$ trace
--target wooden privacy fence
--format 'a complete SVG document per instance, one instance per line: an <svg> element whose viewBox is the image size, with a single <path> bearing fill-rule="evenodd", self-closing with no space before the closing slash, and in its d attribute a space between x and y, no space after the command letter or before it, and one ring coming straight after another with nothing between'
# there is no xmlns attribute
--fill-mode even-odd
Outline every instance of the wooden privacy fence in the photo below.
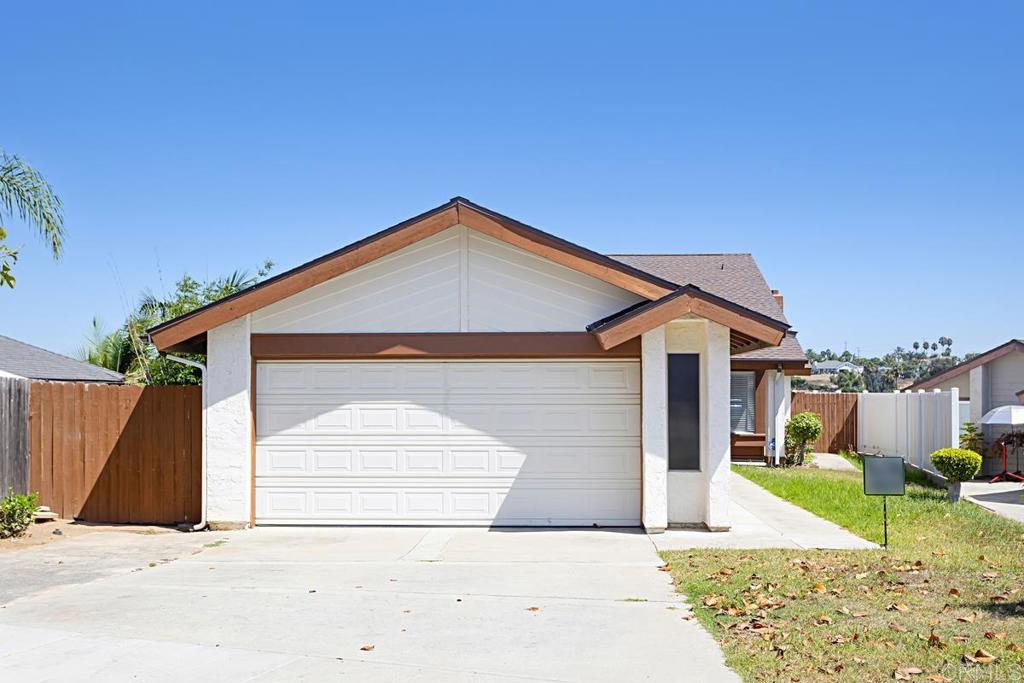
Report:
<svg viewBox="0 0 1024 683"><path fill-rule="evenodd" d="M810 392L793 392L791 412L792 416L805 411L816 413L821 418L823 426L822 434L812 447L814 451L836 453L840 450L847 449L853 451L857 450L857 415L858 393L811 393Z"/></svg>
<svg viewBox="0 0 1024 683"><path fill-rule="evenodd" d="M29 455L28 448L28 408L29 382L25 379L13 377L0 377L0 497L6 495L11 488L16 493L26 493L28 488Z"/></svg>
<svg viewBox="0 0 1024 683"><path fill-rule="evenodd" d="M147 387L83 383L31 382L29 394L29 489L40 493L40 504L47 505L62 517L94 522L171 524L198 521L201 507L201 386L159 386Z"/></svg>

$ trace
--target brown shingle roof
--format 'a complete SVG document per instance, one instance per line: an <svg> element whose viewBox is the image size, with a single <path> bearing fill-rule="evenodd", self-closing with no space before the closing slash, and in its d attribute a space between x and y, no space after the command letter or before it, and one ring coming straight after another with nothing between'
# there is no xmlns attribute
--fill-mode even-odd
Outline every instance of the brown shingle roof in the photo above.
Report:
<svg viewBox="0 0 1024 683"><path fill-rule="evenodd" d="M784 313L771 293L769 286L751 254L747 253L726 254L633 254L609 255L614 259L680 285L692 284L706 291L778 321L788 323ZM788 332L780 346L761 349L732 356L737 360L776 361L781 362L806 361L806 356L794 332Z"/></svg>
<svg viewBox="0 0 1024 683"><path fill-rule="evenodd" d="M806 363L806 355L797 338L795 332L788 332L779 347L769 347L731 356L733 360L786 362L801 362Z"/></svg>
<svg viewBox="0 0 1024 683"><path fill-rule="evenodd" d="M789 324L786 317L772 295L769 287L751 254L745 253L729 254L635 254L609 255L614 259L663 279L682 285L691 284L705 291L778 321Z"/></svg>

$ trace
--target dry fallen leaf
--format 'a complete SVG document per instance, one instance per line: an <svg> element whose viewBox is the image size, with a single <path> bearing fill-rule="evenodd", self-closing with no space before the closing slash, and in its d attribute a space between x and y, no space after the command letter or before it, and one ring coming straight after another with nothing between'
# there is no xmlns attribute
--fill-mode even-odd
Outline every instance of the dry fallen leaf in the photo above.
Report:
<svg viewBox="0 0 1024 683"><path fill-rule="evenodd" d="M993 655L982 649L980 649L975 652L974 657L976 661L982 664L989 664L995 662L997 658Z"/></svg>
<svg viewBox="0 0 1024 683"><path fill-rule="evenodd" d="M363 651L369 652L374 650L374 645L365 645L360 647L360 650Z"/></svg>
<svg viewBox="0 0 1024 683"><path fill-rule="evenodd" d="M973 611L970 615L957 617L957 621L968 623L974 623L977 617L977 613Z"/></svg>
<svg viewBox="0 0 1024 683"><path fill-rule="evenodd" d="M540 610L540 608L535 606L534 606L527 608L526 611L535 612L541 611Z"/></svg>
<svg viewBox="0 0 1024 683"><path fill-rule="evenodd" d="M826 588L823 584L819 583L817 583L813 586L812 591L816 593L822 593L826 592Z"/></svg>
<svg viewBox="0 0 1024 683"><path fill-rule="evenodd" d="M923 670L917 667L910 666L912 667L905 667L895 670L894 675L895 680L911 680L912 676L923 674Z"/></svg>
<svg viewBox="0 0 1024 683"><path fill-rule="evenodd" d="M898 611L903 612L908 610L907 605L903 603L893 603L887 606L887 611Z"/></svg>
<svg viewBox="0 0 1024 683"><path fill-rule="evenodd" d="M961 594L958 588L953 588L949 590L949 595L953 597L960 597Z"/></svg>

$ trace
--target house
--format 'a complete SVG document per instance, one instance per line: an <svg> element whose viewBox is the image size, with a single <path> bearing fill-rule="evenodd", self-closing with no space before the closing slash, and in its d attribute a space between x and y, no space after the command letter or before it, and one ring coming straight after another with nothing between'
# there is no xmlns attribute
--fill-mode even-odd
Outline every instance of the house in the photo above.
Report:
<svg viewBox="0 0 1024 683"><path fill-rule="evenodd" d="M971 422L976 422L991 409L1004 405L1018 404L1024 394L1024 340L1013 339L974 357L932 377L913 384L907 390L937 390L946 391L957 388L960 400L970 405L966 415ZM997 466L996 458L986 458L983 473L987 473ZM1000 434L999 428L985 427L985 434L989 439Z"/></svg>
<svg viewBox="0 0 1024 683"><path fill-rule="evenodd" d="M863 367L848 361L829 360L812 362L812 374L837 374L840 372L852 372L856 374L863 374Z"/></svg>
<svg viewBox="0 0 1024 683"><path fill-rule="evenodd" d="M754 372L754 423L777 426L788 397L787 373L805 362L781 308L749 255L602 255L458 197L420 215L150 330L151 340L161 352L206 352L206 518L220 526L267 524L358 524L639 526L656 533L671 525L702 525L714 530L728 529L732 372Z"/></svg>
<svg viewBox="0 0 1024 683"><path fill-rule="evenodd" d="M61 355L5 336L0 335L0 376L11 376L38 380L78 382L123 383L123 375L115 372Z"/></svg>

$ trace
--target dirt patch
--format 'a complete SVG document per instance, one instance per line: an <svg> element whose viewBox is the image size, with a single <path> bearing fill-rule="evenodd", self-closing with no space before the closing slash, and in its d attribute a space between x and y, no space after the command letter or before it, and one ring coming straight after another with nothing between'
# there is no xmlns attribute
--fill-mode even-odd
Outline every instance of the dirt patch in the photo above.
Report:
<svg viewBox="0 0 1024 683"><path fill-rule="evenodd" d="M0 553L26 548L44 545L78 537L96 532L118 532L148 535L178 533L174 529L166 527L143 525L121 525L97 524L67 520L55 520L51 521L33 524L24 535L16 538L0 539Z"/></svg>

